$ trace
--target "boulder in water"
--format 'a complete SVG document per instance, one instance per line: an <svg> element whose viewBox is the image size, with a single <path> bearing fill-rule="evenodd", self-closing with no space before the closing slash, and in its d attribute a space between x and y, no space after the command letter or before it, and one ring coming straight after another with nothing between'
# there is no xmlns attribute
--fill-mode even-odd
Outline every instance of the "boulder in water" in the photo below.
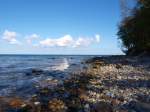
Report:
<svg viewBox="0 0 150 112"><path fill-rule="evenodd" d="M31 69L30 71L25 74L28 75L42 75L40 74L44 73L44 71L40 69Z"/></svg>

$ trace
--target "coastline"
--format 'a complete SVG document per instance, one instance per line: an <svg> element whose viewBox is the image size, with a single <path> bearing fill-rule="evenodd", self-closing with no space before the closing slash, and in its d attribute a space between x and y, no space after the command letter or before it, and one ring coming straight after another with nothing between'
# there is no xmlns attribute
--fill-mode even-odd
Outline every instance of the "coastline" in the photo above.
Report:
<svg viewBox="0 0 150 112"><path fill-rule="evenodd" d="M45 112L49 111L56 112L111 112L126 112L130 111L145 112L149 112L150 110L150 79L150 57L137 57L115 56L110 56L108 57L97 57L91 58L82 62L83 67L78 71L73 72L70 78L66 79L62 84L58 84L56 80L52 80L50 79L45 82L55 86L55 88L41 87L37 87L36 94L29 99L25 100L17 97L15 98L10 98L0 97L0 108L1 112L5 112L6 108L9 112L14 112L18 110L17 112Z"/></svg>

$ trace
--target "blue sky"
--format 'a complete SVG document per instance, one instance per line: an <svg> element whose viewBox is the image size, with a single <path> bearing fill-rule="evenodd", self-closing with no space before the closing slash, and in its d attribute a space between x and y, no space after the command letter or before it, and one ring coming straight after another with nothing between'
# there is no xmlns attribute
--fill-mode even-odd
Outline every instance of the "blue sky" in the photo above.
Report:
<svg viewBox="0 0 150 112"><path fill-rule="evenodd" d="M0 0L0 54L122 54L117 38L117 26L121 20L120 13L119 0Z"/></svg>

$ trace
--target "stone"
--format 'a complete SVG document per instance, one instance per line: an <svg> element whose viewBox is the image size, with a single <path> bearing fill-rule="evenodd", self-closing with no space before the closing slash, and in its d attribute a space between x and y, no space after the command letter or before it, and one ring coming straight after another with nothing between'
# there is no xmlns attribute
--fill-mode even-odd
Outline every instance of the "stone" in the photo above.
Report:
<svg viewBox="0 0 150 112"><path fill-rule="evenodd" d="M48 104L48 108L53 112L66 112L67 107L66 107L65 103L61 100L55 98L51 100L50 100Z"/></svg>
<svg viewBox="0 0 150 112"><path fill-rule="evenodd" d="M94 106L94 112L113 112L112 105L111 107L110 103L104 102L103 101L96 103Z"/></svg>
<svg viewBox="0 0 150 112"><path fill-rule="evenodd" d="M20 108L26 104L20 99L18 98L14 98L10 100L9 105L13 108L18 108L16 109Z"/></svg>
<svg viewBox="0 0 150 112"><path fill-rule="evenodd" d="M119 69L123 68L122 67L122 65L120 64L116 64L116 68Z"/></svg>
<svg viewBox="0 0 150 112"><path fill-rule="evenodd" d="M129 104L129 108L130 108L136 111L137 112L150 112L150 103L139 102L131 101Z"/></svg>
<svg viewBox="0 0 150 112"><path fill-rule="evenodd" d="M34 102L34 105L40 105L40 102Z"/></svg>
<svg viewBox="0 0 150 112"><path fill-rule="evenodd" d="M40 74L44 73L44 71L40 69L34 69L36 68L32 69L30 70L32 71L27 72L26 75L42 75Z"/></svg>

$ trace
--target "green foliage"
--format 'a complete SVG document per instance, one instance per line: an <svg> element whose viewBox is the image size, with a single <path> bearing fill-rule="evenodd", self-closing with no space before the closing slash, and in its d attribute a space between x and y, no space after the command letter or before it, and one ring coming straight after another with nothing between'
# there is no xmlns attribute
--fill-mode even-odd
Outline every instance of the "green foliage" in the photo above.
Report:
<svg viewBox="0 0 150 112"><path fill-rule="evenodd" d="M123 47L124 49L123 51L128 55L137 55L142 53L145 52L148 54L150 53L150 0L138 0L136 7L133 9L132 10L132 14L129 16L123 19L119 27L119 30L117 34L118 34L119 38L122 42Z"/></svg>

